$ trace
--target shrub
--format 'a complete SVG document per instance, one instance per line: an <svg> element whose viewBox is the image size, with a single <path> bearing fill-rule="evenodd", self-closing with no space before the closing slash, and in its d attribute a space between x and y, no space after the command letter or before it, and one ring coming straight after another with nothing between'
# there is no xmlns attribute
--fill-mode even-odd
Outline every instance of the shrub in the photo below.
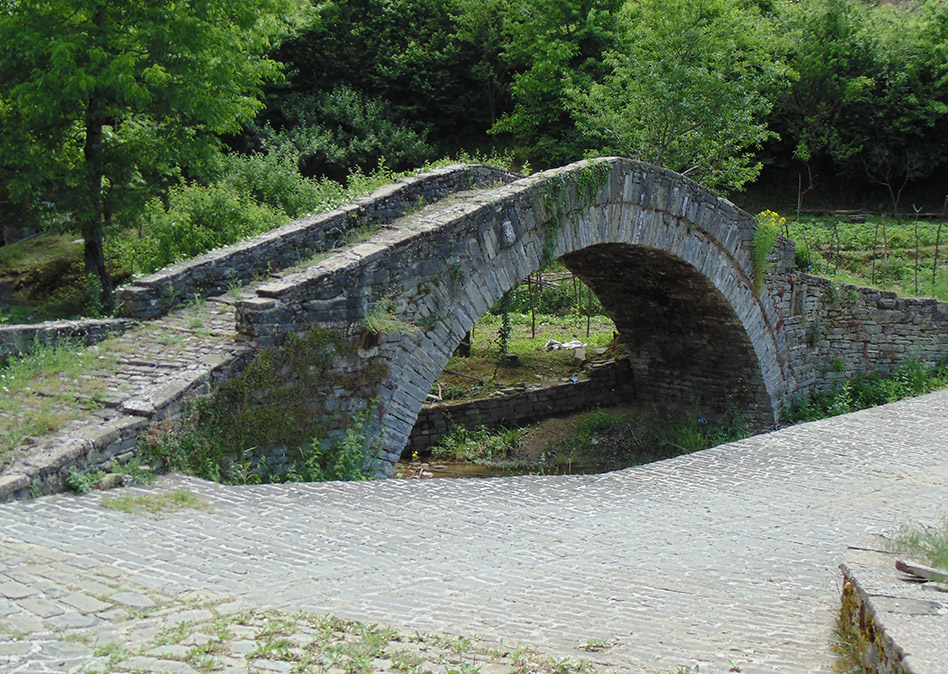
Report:
<svg viewBox="0 0 948 674"><path fill-rule="evenodd" d="M277 129L267 126L256 129L262 147L268 151L289 152L300 156L300 168L305 175L331 177L341 181L355 166L367 172L383 160L399 168L417 167L433 156L434 149L428 144L425 130L417 131L384 99L365 95L343 84L328 92L291 95L281 110L282 120Z"/></svg>
<svg viewBox="0 0 948 674"><path fill-rule="evenodd" d="M768 256L772 253L783 228L786 224L786 219L774 211L766 210L757 215L757 228L754 233L752 259L755 292L759 292L763 287L766 273L769 267L767 260Z"/></svg>
<svg viewBox="0 0 948 674"><path fill-rule="evenodd" d="M520 447L526 432L524 429L501 429L492 431L483 426L471 430L461 426L455 426L446 434L432 450L432 455L437 459L461 462L500 463L510 458L511 452Z"/></svg>
<svg viewBox="0 0 948 674"><path fill-rule="evenodd" d="M257 202L279 211L288 219L294 219L312 213L330 209L347 199L346 189L339 183L328 179L315 180L302 177L298 169L299 155L292 152L274 151L267 153L257 153L249 155L235 154L228 155L223 161L223 173L219 181L239 194L250 197Z"/></svg>
<svg viewBox="0 0 948 674"><path fill-rule="evenodd" d="M789 424L811 421L881 405L948 386L948 364L943 363L933 368L927 368L916 360L909 360L890 375L886 376L879 373L865 373L825 391L815 391L811 394L794 399L782 413L782 420Z"/></svg>
<svg viewBox="0 0 948 674"><path fill-rule="evenodd" d="M287 221L287 217L282 211L259 203L250 196L219 182L208 186L192 183L175 186L169 192L167 205L156 199L148 204L143 215L143 238L126 242L120 252L124 266L138 273L149 273L174 262L195 256L217 247L226 245L273 228Z"/></svg>
<svg viewBox="0 0 948 674"><path fill-rule="evenodd" d="M937 526L903 526L886 546L892 551L919 555L930 565L938 569L948 571L948 518L946 518Z"/></svg>

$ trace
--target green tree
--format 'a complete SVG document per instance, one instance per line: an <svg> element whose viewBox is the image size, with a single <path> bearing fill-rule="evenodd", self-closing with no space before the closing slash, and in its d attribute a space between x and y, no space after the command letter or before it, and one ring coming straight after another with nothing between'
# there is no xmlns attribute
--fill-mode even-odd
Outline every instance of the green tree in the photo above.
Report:
<svg viewBox="0 0 948 674"><path fill-rule="evenodd" d="M266 119L277 130L291 128L297 121L292 109L298 96L338 98L339 91L350 90L360 98L388 108L390 121L402 120L445 145L455 144L471 135L482 134L490 124L489 113L479 98L479 87L470 70L477 59L475 45L458 38L455 20L457 0L323 0L316 3L315 18L307 30L283 45L277 56L288 64L289 86L275 92ZM290 114L284 119L283 108L290 108Z"/></svg>
<svg viewBox="0 0 948 674"><path fill-rule="evenodd" d="M111 290L111 277L105 263L104 238L114 216L134 212L182 169L198 170L213 160L220 146L218 134L238 132L242 121L252 118L260 108L261 85L280 76L279 64L265 55L303 14L298 0L0 0L0 166L9 177L6 188L15 199L28 202L43 197L69 213L73 227L84 236L86 272L99 278L106 294Z"/></svg>
<svg viewBox="0 0 948 674"><path fill-rule="evenodd" d="M757 177L761 167L753 152L771 135L766 123L771 92L783 85L788 73L773 53L768 26L755 4L734 0L629 0L620 15L620 47L605 54L610 73L600 82L572 88L574 116L597 151L625 155L686 173L712 188L735 189Z"/></svg>
<svg viewBox="0 0 948 674"><path fill-rule="evenodd" d="M513 0L455 0L455 11L453 18L456 25L456 38L474 54L470 67L470 74L480 85L488 112L491 127L496 123L502 111L507 111L510 95L510 67L504 58L504 51L507 43L505 27Z"/></svg>
<svg viewBox="0 0 948 674"><path fill-rule="evenodd" d="M585 142L570 113L569 89L590 87L609 71L602 60L604 53L615 47L616 13L624 0L511 0L505 24L508 45L503 56L514 72L511 90L514 103L513 110L502 116L492 129L496 133L510 133L534 162L542 167L559 164L581 158Z"/></svg>
<svg viewBox="0 0 948 674"><path fill-rule="evenodd" d="M799 76L792 86L776 99L772 123L796 158L823 166L826 173L846 175L849 180L865 180L885 186L898 217L902 190L910 180L927 176L948 160L948 4L936 1L874 5L858 0L804 0L780 4L781 25L788 61Z"/></svg>
<svg viewBox="0 0 948 674"><path fill-rule="evenodd" d="M948 165L948 6L943 2L925 2L903 7L888 6L875 10L870 28L878 49L877 64L868 93L869 124L853 136L852 145L859 144L859 161L869 179L885 188L889 195L896 219L900 219L900 203L903 190L910 180L927 177L938 167Z"/></svg>
<svg viewBox="0 0 948 674"><path fill-rule="evenodd" d="M323 176L342 182L356 168L369 172L378 167L380 160L394 170L405 170L419 166L435 155L434 148L428 144L425 129L419 130L385 99L366 95L341 84L332 90L306 94L291 94L281 97L279 112L279 129L268 124L250 127L256 142L265 151L299 156L299 171L308 176Z"/></svg>

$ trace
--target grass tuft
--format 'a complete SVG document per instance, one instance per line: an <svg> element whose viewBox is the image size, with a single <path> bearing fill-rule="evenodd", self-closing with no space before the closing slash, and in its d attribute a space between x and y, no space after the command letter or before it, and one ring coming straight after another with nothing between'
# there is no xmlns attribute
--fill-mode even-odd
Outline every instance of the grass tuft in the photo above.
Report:
<svg viewBox="0 0 948 674"><path fill-rule="evenodd" d="M948 571L948 517L945 517L939 525L925 525L903 526L888 543L891 551L918 555L930 566Z"/></svg>
<svg viewBox="0 0 948 674"><path fill-rule="evenodd" d="M204 500L187 490L177 490L169 492L150 494L127 494L117 497L103 497L100 502L101 507L113 509L128 513L141 514L157 519L165 515L187 509L210 510L210 505Z"/></svg>

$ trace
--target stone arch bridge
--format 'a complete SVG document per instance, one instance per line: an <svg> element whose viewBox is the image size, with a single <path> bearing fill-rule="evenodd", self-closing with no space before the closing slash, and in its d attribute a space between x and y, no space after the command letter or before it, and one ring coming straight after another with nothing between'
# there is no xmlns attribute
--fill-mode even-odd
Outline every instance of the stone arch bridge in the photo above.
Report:
<svg viewBox="0 0 948 674"><path fill-rule="evenodd" d="M327 443L357 429L380 459L379 474L390 475L431 386L464 333L506 291L544 263L559 258L589 284L613 318L627 348L638 401L659 404L675 399L698 405L703 414L735 406L769 424L791 396L831 386L859 372L892 369L911 357L930 365L948 356L948 305L931 299L899 298L892 293L841 284L793 270L793 242L779 240L761 284L752 262L755 220L725 200L677 174L624 159L606 157L522 178L484 166L452 165L400 179L335 210L294 221L268 233L171 266L117 290L117 297L129 320L0 327L0 354L70 334L89 343L138 321L138 327L106 342L81 380L64 374L48 384L74 397L78 408L59 429L0 451L0 501L60 490L71 472L106 468L134 459L144 435L174 429L188 399L211 393L237 421L227 426L261 435L245 441L265 455L315 437ZM363 243L346 244L353 232L374 231Z"/></svg>
<svg viewBox="0 0 948 674"><path fill-rule="evenodd" d="M756 219L705 188L673 172L617 157L581 162L497 186L444 199L380 229L371 238L279 280L256 287L256 294L237 303L237 331L263 348L285 350L294 340L318 334L324 343L318 381L296 392L307 399L308 414L325 420L330 436L341 433L360 412L368 418L367 433L380 452L382 474L391 474L430 389L465 333L503 294L546 263L558 258L589 285L613 320L627 348L639 397L649 400L682 400L721 408L723 400L771 423L791 396L855 371L893 367L909 355L931 362L948 352L946 307L931 300L897 300L892 294L868 289L847 290L844 299L837 285L792 271L793 243L780 241L762 283L756 282L752 255ZM282 365L279 387L284 393L302 385L309 364Z"/></svg>

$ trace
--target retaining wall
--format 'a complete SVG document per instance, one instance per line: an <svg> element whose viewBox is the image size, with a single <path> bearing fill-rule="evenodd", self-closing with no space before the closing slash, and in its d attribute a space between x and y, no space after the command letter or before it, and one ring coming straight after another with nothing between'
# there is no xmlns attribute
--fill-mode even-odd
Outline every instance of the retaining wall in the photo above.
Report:
<svg viewBox="0 0 948 674"><path fill-rule="evenodd" d="M849 551L840 567L844 581L841 603L840 624L846 638L852 646L865 672L875 674L943 674L948 668L945 658L945 645L948 632L948 593L938 591L932 583L904 582L894 567L896 555L879 551L856 548Z"/></svg>
<svg viewBox="0 0 948 674"><path fill-rule="evenodd" d="M457 426L473 429L483 426L492 429L523 426L547 418L587 410L596 407L622 404L634 398L635 390L630 363L626 358L618 361L591 364L583 378L574 383L546 385L517 393L512 393L474 401L440 403L425 406L418 417L403 454L424 451L437 444L452 427Z"/></svg>
<svg viewBox="0 0 948 674"><path fill-rule="evenodd" d="M914 359L928 366L934 366L948 356L948 304L929 298L902 298L891 292L837 282L792 270L792 242L783 240L767 283L786 336L787 373L792 380L791 393L799 395L818 389L827 389L860 373L873 372L891 372L909 359Z"/></svg>

